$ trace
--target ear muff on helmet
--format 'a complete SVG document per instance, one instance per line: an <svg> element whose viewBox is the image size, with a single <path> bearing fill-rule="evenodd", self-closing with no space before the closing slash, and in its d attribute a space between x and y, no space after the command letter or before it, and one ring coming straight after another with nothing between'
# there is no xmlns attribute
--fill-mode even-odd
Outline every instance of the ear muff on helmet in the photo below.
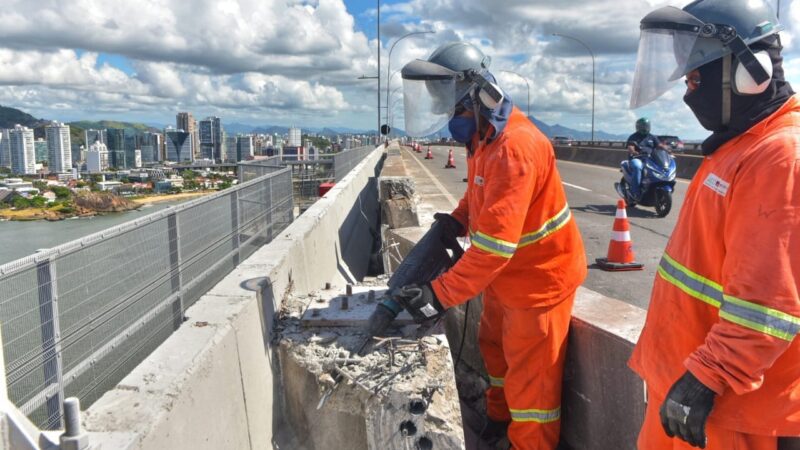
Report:
<svg viewBox="0 0 800 450"><path fill-rule="evenodd" d="M732 90L738 95L746 96L747 95L757 95L763 93L769 85L772 78L773 71L773 67L771 59L769 55L766 51L760 51L753 54L753 55L760 65L768 75L767 80L760 84L756 82L748 69L735 58L732 69L733 77Z"/></svg>

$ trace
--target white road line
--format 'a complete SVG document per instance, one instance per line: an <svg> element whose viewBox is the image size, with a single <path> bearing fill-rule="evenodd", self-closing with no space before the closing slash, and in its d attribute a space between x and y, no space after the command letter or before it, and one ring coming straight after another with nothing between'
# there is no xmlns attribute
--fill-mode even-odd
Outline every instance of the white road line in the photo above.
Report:
<svg viewBox="0 0 800 450"><path fill-rule="evenodd" d="M427 174L434 184L451 204L454 209L458 204L457 200L450 194L447 190L429 170L412 154L412 159L414 159L422 170ZM410 151L406 149L403 150L410 153Z"/></svg>
<svg viewBox="0 0 800 450"><path fill-rule="evenodd" d="M590 189L576 185L562 181L562 184L576 189L584 191L591 192L591 189Z"/></svg>

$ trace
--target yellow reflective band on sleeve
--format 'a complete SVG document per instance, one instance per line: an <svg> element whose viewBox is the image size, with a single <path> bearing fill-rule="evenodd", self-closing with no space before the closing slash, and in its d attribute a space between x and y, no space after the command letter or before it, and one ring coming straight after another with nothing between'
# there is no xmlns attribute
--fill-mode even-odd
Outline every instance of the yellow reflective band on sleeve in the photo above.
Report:
<svg viewBox="0 0 800 450"><path fill-rule="evenodd" d="M490 387L497 387L501 388L504 387L504 378L500 377L494 377L490 375L489 376Z"/></svg>
<svg viewBox="0 0 800 450"><path fill-rule="evenodd" d="M471 244L487 252L506 258L511 258L516 250L517 244L501 240L480 232L471 233Z"/></svg>
<svg viewBox="0 0 800 450"><path fill-rule="evenodd" d="M689 270L665 253L658 268L658 274L665 280L690 296L716 308L720 309L719 316L723 319L741 326L764 334L791 342L800 331L800 318L788 314L778 310L773 309L723 293L723 289L721 285Z"/></svg>
<svg viewBox="0 0 800 450"><path fill-rule="evenodd" d="M521 248L535 243L554 233L564 227L569 221L571 217L571 212L568 204L553 217L549 219L537 230L531 233L527 233L522 235L519 246Z"/></svg>
<svg viewBox="0 0 800 450"><path fill-rule="evenodd" d="M560 406L552 410L536 409L529 409L525 410L509 409L513 421L518 422L527 422L548 423L558 421L560 418Z"/></svg>
<svg viewBox="0 0 800 450"><path fill-rule="evenodd" d="M674 285L689 295L710 305L719 308L723 300L723 290L721 285L692 272L682 265L677 262L665 253L659 265L658 274L667 281Z"/></svg>
<svg viewBox="0 0 800 450"><path fill-rule="evenodd" d="M725 294L725 300L721 308L720 317L750 329L764 333L771 336L791 342L800 331L800 319L794 316Z"/></svg>

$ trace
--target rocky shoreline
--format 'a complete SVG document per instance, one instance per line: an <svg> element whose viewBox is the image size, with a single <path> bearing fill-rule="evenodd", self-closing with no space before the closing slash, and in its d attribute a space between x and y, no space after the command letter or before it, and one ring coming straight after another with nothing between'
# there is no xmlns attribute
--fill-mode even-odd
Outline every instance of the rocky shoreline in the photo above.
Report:
<svg viewBox="0 0 800 450"><path fill-rule="evenodd" d="M34 221L38 220L57 221L75 217L90 217L107 213L122 212L138 209L142 206L128 199L106 192L82 192L74 197L72 206L61 210L38 208L31 208L22 212L10 211L15 214L4 214L4 210L0 210L0 220L23 221Z"/></svg>

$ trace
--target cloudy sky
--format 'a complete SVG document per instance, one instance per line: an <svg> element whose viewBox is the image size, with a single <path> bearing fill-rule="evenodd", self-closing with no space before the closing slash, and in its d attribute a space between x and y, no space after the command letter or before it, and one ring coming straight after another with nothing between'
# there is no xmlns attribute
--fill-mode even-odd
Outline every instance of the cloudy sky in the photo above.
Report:
<svg viewBox="0 0 800 450"><path fill-rule="evenodd" d="M392 0L381 2L381 37L379 46L376 30L376 2L363 0L0 0L0 104L25 110L38 117L63 120L102 119L137 121L158 125L173 124L176 111L190 111L199 117L218 114L224 122L372 129L376 128L377 81L357 78L377 74L377 53L380 46L384 98L388 51L397 38L413 31L432 30L436 33L409 37L393 48L390 71L394 72L410 59L425 57L442 42L461 39L475 43L493 58L492 69L517 104L524 108L528 91L524 79L499 70L516 71L530 81L531 113L548 123L588 130L591 122L592 61L584 47L572 40L553 37L552 33L569 34L587 43L596 55L596 129L617 133L630 132L637 115L648 115L654 121L654 132L697 139L705 135L681 100L682 90L680 86L650 107L636 111L627 110L641 17L656 7L668 4L683 6L688 1L618 0ZM784 39L788 79L800 88L800 40L794 41L791 23L800 23L800 1L782 0L781 17L788 26ZM399 120L402 116L402 85L399 74L391 79L391 110Z"/></svg>

